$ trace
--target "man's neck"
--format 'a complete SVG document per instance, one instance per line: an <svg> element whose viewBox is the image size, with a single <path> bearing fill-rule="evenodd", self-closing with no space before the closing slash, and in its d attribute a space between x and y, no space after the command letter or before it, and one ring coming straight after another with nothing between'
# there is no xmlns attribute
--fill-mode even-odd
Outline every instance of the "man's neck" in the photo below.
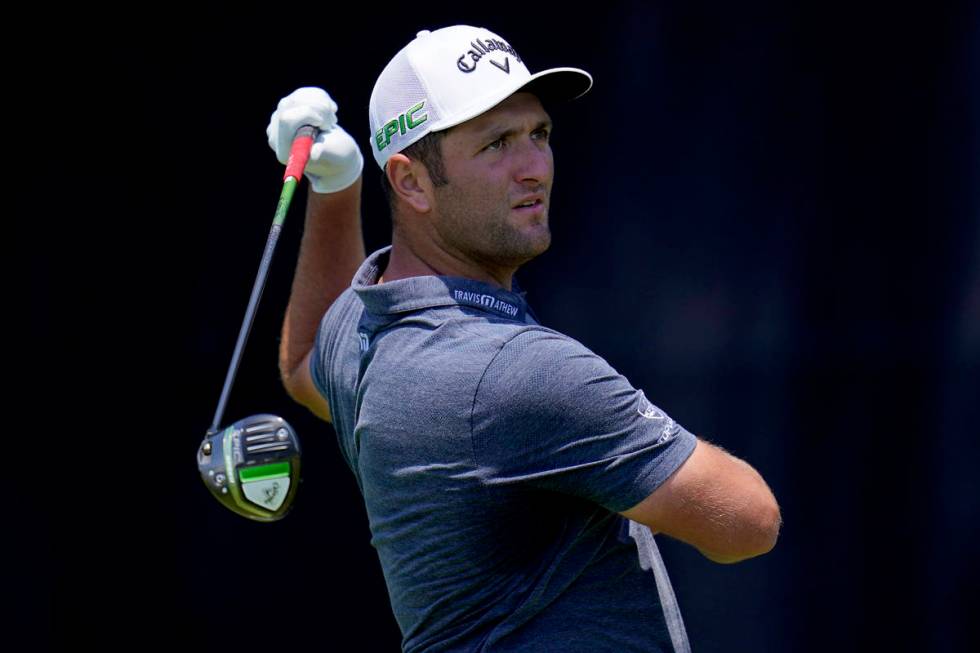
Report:
<svg viewBox="0 0 980 653"><path fill-rule="evenodd" d="M454 276L468 278L484 282L510 291L512 287L512 278L515 271L499 272L500 278L483 270L473 271L464 270L465 266L451 256L433 257L429 260L424 260L414 252L406 245L395 241L389 254L388 262L377 283L383 283L385 279L391 281L418 276Z"/></svg>

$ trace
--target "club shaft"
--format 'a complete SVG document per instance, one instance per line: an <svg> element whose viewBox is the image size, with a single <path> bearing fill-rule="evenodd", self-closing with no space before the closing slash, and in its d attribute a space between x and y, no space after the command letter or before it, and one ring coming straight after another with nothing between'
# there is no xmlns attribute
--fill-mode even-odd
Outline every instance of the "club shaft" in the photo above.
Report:
<svg viewBox="0 0 980 653"><path fill-rule="evenodd" d="M261 299L274 251L290 204L298 182L296 178L289 176L284 183L272 227L269 233L257 275L236 344L231 363L228 369L221 395L209 433L213 434L219 429L226 405L246 344L258 305Z"/></svg>

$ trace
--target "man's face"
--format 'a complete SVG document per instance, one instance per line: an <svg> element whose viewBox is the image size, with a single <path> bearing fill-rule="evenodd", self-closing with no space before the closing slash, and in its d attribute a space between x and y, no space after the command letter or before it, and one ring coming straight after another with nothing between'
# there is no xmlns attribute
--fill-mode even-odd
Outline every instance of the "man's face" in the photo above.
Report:
<svg viewBox="0 0 980 653"><path fill-rule="evenodd" d="M534 94L521 92L513 95L489 111L452 129L443 139L441 144L448 185L434 188L434 226L442 245L453 254L492 268L518 267L547 250L551 241L547 215L555 166L550 145L551 120ZM528 200L534 203L530 208L518 208L519 204Z"/></svg>

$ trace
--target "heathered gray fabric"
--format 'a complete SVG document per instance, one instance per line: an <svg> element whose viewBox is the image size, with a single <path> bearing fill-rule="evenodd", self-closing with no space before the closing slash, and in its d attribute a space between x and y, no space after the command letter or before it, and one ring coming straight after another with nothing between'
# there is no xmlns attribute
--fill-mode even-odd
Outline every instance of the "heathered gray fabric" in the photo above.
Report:
<svg viewBox="0 0 980 653"><path fill-rule="evenodd" d="M629 532L636 542L639 554L640 567L645 570L652 570L655 576L666 623L676 653L692 653L682 617L663 561L660 555L654 536L648 527L630 520L629 525Z"/></svg>
<svg viewBox="0 0 980 653"><path fill-rule="evenodd" d="M316 386L328 401L341 450L360 487L396 620L403 634L403 652L486 651L643 652L688 650L679 613L650 530L616 514L642 501L685 461L695 447L695 437L670 419L600 357L575 340L539 324L515 280L513 293L475 280L442 276L414 277L375 285L390 252L390 245L371 254L320 323L311 369Z"/></svg>

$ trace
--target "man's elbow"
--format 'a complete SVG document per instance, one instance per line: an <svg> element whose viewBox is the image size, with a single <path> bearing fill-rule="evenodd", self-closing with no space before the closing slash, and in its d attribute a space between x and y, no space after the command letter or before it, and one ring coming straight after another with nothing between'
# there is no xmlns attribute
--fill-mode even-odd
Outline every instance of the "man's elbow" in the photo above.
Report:
<svg viewBox="0 0 980 653"><path fill-rule="evenodd" d="M316 388L309 371L309 356L307 356L301 365L290 374L281 371L281 381L284 388L289 397L312 412L317 417L327 422L332 422L332 416L327 401Z"/></svg>
<svg viewBox="0 0 980 653"><path fill-rule="evenodd" d="M703 555L714 562L724 564L732 564L763 555L771 551L777 542L782 522L780 510L774 497L757 506L750 517L745 519L739 529L739 535L730 541L730 546L721 551L700 549Z"/></svg>
<svg viewBox="0 0 980 653"><path fill-rule="evenodd" d="M299 397L299 390L298 385L291 373L291 370L287 370L280 366L280 382L287 395L296 402L302 403Z"/></svg>
<svg viewBox="0 0 980 653"><path fill-rule="evenodd" d="M295 385L291 384L287 378L282 378L281 380L283 388L288 396L294 401L302 405L304 403L300 396L295 388Z"/></svg>
<svg viewBox="0 0 980 653"><path fill-rule="evenodd" d="M307 353L300 361L290 363L287 356L280 356L279 365L279 371L280 381L288 396L301 405L308 403L309 386L312 382L309 378L309 367L310 353Z"/></svg>

